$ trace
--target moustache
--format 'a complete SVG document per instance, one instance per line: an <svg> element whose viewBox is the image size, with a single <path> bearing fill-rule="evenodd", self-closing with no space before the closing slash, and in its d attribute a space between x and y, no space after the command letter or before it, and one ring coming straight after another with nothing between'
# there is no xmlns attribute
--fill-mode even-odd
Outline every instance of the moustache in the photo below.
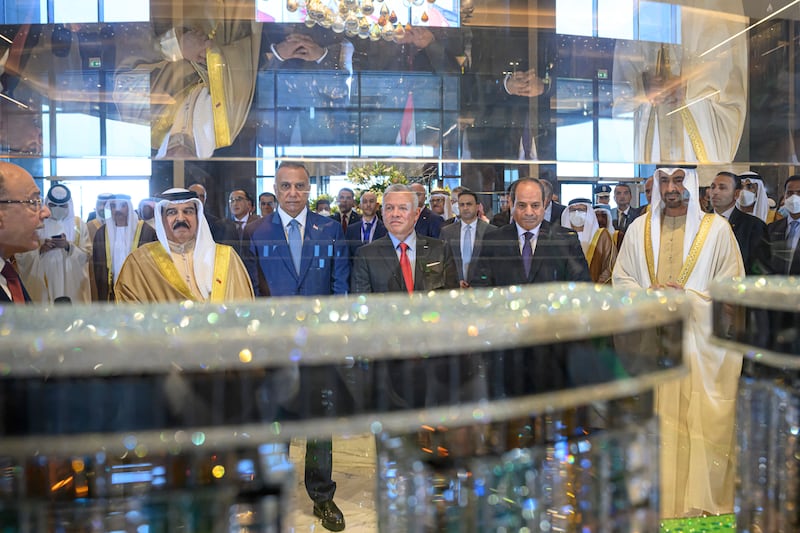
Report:
<svg viewBox="0 0 800 533"><path fill-rule="evenodd" d="M174 223L172 227L173 231L178 229L178 228L182 227L188 230L190 229L190 228L187 222L183 221L178 221Z"/></svg>

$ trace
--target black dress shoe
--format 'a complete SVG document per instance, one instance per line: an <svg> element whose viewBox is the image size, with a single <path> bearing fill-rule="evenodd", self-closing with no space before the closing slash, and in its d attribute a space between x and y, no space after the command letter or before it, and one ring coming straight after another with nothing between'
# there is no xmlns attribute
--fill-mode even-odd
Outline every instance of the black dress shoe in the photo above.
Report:
<svg viewBox="0 0 800 533"><path fill-rule="evenodd" d="M337 532L345 529L345 520L342 512L332 500L328 500L320 503L314 503L313 512L315 516L321 519L321 523L323 527L331 531Z"/></svg>

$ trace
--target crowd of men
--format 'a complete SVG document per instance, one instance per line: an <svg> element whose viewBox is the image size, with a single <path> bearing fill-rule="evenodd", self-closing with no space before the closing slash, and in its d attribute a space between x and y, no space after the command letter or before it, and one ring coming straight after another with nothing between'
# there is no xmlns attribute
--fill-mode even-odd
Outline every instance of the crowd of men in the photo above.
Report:
<svg viewBox="0 0 800 533"><path fill-rule="evenodd" d="M75 216L70 190L55 184L44 198L28 172L8 162L0 165L0 302L143 302L243 300L255 297L422 291L564 281L593 281L621 287L683 290L691 306L687 346L691 376L658 389L656 404L662 424L662 513L666 516L729 512L733 504L733 409L742 356L711 345L708 287L711 280L746 274L800 274L800 176L789 177L783 188L787 216L767 225L759 216L758 199L740 199L755 178L721 171L709 186L712 214L702 210L695 168L659 168L648 182L649 204L641 208L631 206L631 186L622 182L613 188L617 208L609 208L610 186L596 188L595 201L574 198L566 207L554 202L552 187L545 179L521 178L508 189L508 224L495 216L491 225L482 212L480 195L464 188L435 193L439 200L426 207L427 192L421 183L391 185L383 194L381 207L374 191L362 192L356 213L354 191L342 188L337 198L339 212L329 217L309 209L310 177L303 164L284 162L276 173L274 191L258 198L262 216L254 214L255 202L246 190L231 191L229 199L231 218L223 221L204 212L205 188L171 189L133 209L130 197L119 193L100 196L94 219L87 224ZM307 441L305 483L315 514L329 530L344 530L344 515L333 501L331 441ZM325 384L306 383L302 396L313 397Z"/></svg>

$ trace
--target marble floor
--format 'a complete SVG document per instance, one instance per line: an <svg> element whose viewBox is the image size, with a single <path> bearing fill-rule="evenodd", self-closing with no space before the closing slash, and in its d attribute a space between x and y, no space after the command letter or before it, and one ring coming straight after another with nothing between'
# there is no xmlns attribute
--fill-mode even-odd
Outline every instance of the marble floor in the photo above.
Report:
<svg viewBox="0 0 800 533"><path fill-rule="evenodd" d="M376 532L377 526L374 495L375 491L376 461L375 442L372 434L358 436L333 438L333 478L337 485L335 501L344 514L347 532ZM305 491L303 483L303 475L305 451L305 439L296 439L291 442L290 459L295 467L295 487L289 521L290 526L289 531L293 533L326 532L312 512L312 503Z"/></svg>

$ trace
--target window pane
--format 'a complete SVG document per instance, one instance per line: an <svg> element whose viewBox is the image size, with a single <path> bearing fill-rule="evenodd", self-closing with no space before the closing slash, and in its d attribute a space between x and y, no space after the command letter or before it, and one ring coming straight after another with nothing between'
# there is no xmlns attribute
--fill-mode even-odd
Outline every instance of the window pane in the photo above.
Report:
<svg viewBox="0 0 800 533"><path fill-rule="evenodd" d="M142 21L148 21L150 17L148 0L127 0L123 1L117 0L105 0L103 4L104 14L104 22L111 22Z"/></svg>
<svg viewBox="0 0 800 533"><path fill-rule="evenodd" d="M557 127L557 159L560 161L593 161L593 125L591 121L585 121L576 124L561 126Z"/></svg>
<svg viewBox="0 0 800 533"><path fill-rule="evenodd" d="M100 125L99 118L85 114L71 113L56 113L56 133L57 155L69 157L84 156L100 156Z"/></svg>
<svg viewBox="0 0 800 533"><path fill-rule="evenodd" d="M556 32L560 34L567 34L593 36L593 13L592 0L556 0Z"/></svg>
<svg viewBox="0 0 800 533"><path fill-rule="evenodd" d="M633 0L599 0L598 5L598 36L602 37L624 39L633 39Z"/></svg>
<svg viewBox="0 0 800 533"><path fill-rule="evenodd" d="M113 120L106 120L106 152L108 156L135 156L150 157L150 129L149 125L134 124L130 122L126 122Z"/></svg>
<svg viewBox="0 0 800 533"><path fill-rule="evenodd" d="M98 22L98 5L97 0L53 0L54 12L54 22L58 23L79 22Z"/></svg>
<svg viewBox="0 0 800 533"><path fill-rule="evenodd" d="M563 205L568 205L569 201L576 198L593 198L593 183L561 183L560 185L560 193L559 202Z"/></svg>
<svg viewBox="0 0 800 533"><path fill-rule="evenodd" d="M624 119L599 119L598 124L598 157L600 161L615 162L634 162L633 121Z"/></svg>
<svg viewBox="0 0 800 533"><path fill-rule="evenodd" d="M638 39L643 40L667 43L680 43L680 6L674 6L670 4L655 2L650 2L642 1L639 6L639 20L638 18L639 32Z"/></svg>

